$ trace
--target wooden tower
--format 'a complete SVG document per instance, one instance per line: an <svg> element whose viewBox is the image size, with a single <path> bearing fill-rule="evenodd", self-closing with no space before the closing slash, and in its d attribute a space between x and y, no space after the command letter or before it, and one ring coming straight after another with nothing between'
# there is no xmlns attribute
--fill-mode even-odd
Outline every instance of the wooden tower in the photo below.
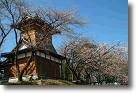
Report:
<svg viewBox="0 0 136 93"><path fill-rule="evenodd" d="M66 59L62 56L57 54L56 50L55 49L52 44L52 35L60 32L56 29L55 29L50 25L44 21L40 18L39 17L35 17L28 15L25 14L20 22L13 25L12 26L16 29L20 30L22 39L17 46L19 51L18 50L17 60L20 70L24 68L27 62L27 61L31 55L33 47L35 50L35 54L33 59L29 66L26 70L24 74L25 75L31 75L41 77L39 76L48 77L55 77L53 78L61 77L62 60ZM16 67L15 64L15 49L14 49L9 53L3 53L2 56L6 58L7 58L7 62L5 64L5 77L9 78L10 77L16 77L18 76L18 72Z"/></svg>

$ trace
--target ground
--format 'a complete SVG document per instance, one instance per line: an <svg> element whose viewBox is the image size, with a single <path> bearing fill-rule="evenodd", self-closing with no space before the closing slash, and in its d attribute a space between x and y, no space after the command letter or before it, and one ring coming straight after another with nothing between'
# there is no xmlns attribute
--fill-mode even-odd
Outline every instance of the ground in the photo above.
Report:
<svg viewBox="0 0 136 93"><path fill-rule="evenodd" d="M37 80L29 81L25 81L14 83L3 83L0 85L75 85L77 84L70 82L72 81L60 80L46 79L44 80Z"/></svg>

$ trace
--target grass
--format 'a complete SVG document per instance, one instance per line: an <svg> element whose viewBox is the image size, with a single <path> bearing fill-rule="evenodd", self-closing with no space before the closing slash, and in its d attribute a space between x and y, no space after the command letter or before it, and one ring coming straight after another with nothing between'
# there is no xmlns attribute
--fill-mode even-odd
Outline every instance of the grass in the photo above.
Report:
<svg viewBox="0 0 136 93"><path fill-rule="evenodd" d="M56 80L50 79L46 79L44 80L39 80L29 81L25 81L14 83L8 83L8 85L77 85L69 81L63 80Z"/></svg>

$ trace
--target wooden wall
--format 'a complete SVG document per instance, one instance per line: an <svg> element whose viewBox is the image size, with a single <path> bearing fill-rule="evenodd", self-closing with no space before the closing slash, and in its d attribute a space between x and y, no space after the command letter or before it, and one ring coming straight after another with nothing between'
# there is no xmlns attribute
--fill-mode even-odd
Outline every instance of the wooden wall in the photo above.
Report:
<svg viewBox="0 0 136 93"><path fill-rule="evenodd" d="M36 61L37 65L37 71L38 75L45 75L45 77L60 77L60 65L59 64L48 59L47 59L40 57L37 56L37 63Z"/></svg>
<svg viewBox="0 0 136 93"><path fill-rule="evenodd" d="M60 77L60 67L59 63L51 61L51 60L41 57L36 55L34 59L30 64L26 71L25 71L24 75L33 75L31 74L36 75L41 76L41 75L45 77L55 77L53 78L58 77ZM18 75L18 71L15 65L11 65L5 68L5 77L17 77ZM21 70L25 67L27 60L29 57L25 58L18 59L18 61L20 69Z"/></svg>

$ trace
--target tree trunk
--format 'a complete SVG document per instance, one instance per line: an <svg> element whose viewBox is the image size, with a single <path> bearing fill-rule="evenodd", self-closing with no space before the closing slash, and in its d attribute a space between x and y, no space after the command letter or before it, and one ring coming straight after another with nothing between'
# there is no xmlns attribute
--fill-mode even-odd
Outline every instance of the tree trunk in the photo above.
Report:
<svg viewBox="0 0 136 93"><path fill-rule="evenodd" d="M24 70L21 70L18 76L18 81L24 81L22 79L24 72Z"/></svg>
<svg viewBox="0 0 136 93"><path fill-rule="evenodd" d="M25 71L25 69L26 71L28 67L32 61L33 57L34 57L34 53L32 51L32 54L30 58L28 60L26 66L22 69L24 70L21 70L18 76L18 81L23 81L23 79L22 78Z"/></svg>

